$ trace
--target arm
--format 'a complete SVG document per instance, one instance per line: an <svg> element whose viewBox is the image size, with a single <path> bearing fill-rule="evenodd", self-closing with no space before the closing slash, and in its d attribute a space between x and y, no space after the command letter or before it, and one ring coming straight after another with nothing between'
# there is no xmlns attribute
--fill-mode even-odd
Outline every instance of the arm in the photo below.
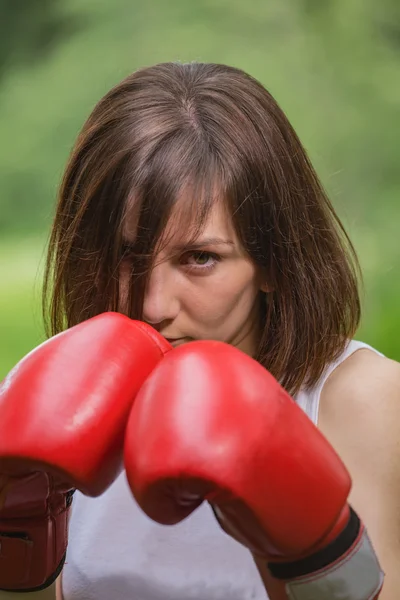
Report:
<svg viewBox="0 0 400 600"><path fill-rule="evenodd" d="M38 592L26 593L16 593L12 592L0 591L0 600L62 600L61 596L56 595L56 588L57 582L49 587L43 590Z"/></svg>
<svg viewBox="0 0 400 600"><path fill-rule="evenodd" d="M92 496L98 496L109 487L121 470L125 423L136 394L151 371L171 348L164 338L144 323L134 321L118 313L103 313L51 338L33 350L19 362L0 385L0 590L13 590L19 595L21 590L40 592L39 598L46 597L41 589L51 587L63 568L68 540L67 521L74 488Z"/></svg>
<svg viewBox="0 0 400 600"><path fill-rule="evenodd" d="M62 581L62 573L58 578L56 582L56 593L55 600L63 600ZM49 598L48 600L54 600Z"/></svg>
<svg viewBox="0 0 400 600"><path fill-rule="evenodd" d="M400 382L400 364L378 355L368 350L360 350L339 366L329 378L322 392L319 421L319 428L337 451L349 470L353 480L353 487L349 501L365 524L385 574L385 582L379 600L396 600L400 586Z"/></svg>
<svg viewBox="0 0 400 600"><path fill-rule="evenodd" d="M349 472L333 447L267 370L258 363L231 346L216 342L194 342L176 349L160 363L146 381L135 400L127 426L125 444L125 467L129 484L138 504L150 518L166 525L181 521L205 500L209 502L222 529L261 558L274 578L273 586L264 581L271 600L310 599L377 600L383 583L383 574L362 521L348 503L351 481Z"/></svg>
<svg viewBox="0 0 400 600"><path fill-rule="evenodd" d="M62 585L62 572L57 579L52 585L45 589L41 591L29 593L18 593L3 591L0 590L0 600L63 600ZM68 518L68 522L69 522L71 514L69 512Z"/></svg>

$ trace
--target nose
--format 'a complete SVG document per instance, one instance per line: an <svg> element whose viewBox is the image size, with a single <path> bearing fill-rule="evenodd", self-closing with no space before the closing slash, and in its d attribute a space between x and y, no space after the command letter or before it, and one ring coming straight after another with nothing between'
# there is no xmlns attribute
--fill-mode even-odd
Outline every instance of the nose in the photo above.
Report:
<svg viewBox="0 0 400 600"><path fill-rule="evenodd" d="M180 308L180 304L178 296L178 288L176 278L174 275L172 267L167 263L162 263L153 267L149 280L145 294L143 308L143 320L154 326L163 322L174 320L178 315Z"/></svg>

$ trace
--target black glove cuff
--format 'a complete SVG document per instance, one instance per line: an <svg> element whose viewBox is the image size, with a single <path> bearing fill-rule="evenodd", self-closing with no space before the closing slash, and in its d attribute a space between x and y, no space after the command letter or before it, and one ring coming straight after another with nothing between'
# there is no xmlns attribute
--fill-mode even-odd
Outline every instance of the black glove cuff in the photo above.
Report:
<svg viewBox="0 0 400 600"><path fill-rule="evenodd" d="M268 563L268 567L271 574L274 578L281 580L288 580L310 574L324 568L333 563L345 554L352 546L358 538L360 531L361 523L359 517L350 506L350 518L344 530L329 545L309 556L292 562L278 563Z"/></svg>

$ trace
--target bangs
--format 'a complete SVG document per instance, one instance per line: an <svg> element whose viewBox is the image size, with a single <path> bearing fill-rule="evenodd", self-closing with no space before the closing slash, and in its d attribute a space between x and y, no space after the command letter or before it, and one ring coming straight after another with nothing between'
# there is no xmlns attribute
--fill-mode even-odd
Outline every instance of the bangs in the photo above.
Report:
<svg viewBox="0 0 400 600"><path fill-rule="evenodd" d="M256 358L293 395L304 385L314 385L320 378L327 364L338 357L357 329L361 313L358 285L359 265L355 251L295 131L274 99L259 82L242 71L225 65L202 63L162 63L133 73L107 93L94 108L78 136L64 172L58 196L56 213L48 246L43 289L43 314L47 332L52 335L108 310L126 312L131 318L143 320L143 303L150 273L159 251L172 241L189 245L201 234L214 203L222 202L244 249L252 261L261 269L271 291L263 297L262 334ZM124 262L123 281L121 263L128 251L130 260Z"/></svg>
<svg viewBox="0 0 400 600"><path fill-rule="evenodd" d="M129 243L129 250L132 263L131 278L129 288L129 317L142 320L142 312L145 290L156 256L172 241L190 246L198 237L204 228L211 209L217 201L225 198L225 186L222 180L222 170L215 155L201 137L196 135L196 130L187 130L180 132L175 132L167 139L157 144L156 148L131 169L135 174L133 188L126 203L124 214L121 224L120 239Z"/></svg>

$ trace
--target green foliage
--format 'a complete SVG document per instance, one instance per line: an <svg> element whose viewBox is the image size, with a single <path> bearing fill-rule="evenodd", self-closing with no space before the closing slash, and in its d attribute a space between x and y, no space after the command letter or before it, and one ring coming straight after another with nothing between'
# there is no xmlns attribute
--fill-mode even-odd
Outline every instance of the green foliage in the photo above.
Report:
<svg viewBox="0 0 400 600"><path fill-rule="evenodd" d="M61 39L68 37L82 24L82 20L73 19L62 11L62 5L60 1L54 0L11 0L0 0L0 73L11 66L22 65L31 65L37 63L49 54Z"/></svg>
<svg viewBox="0 0 400 600"><path fill-rule="evenodd" d="M1 333L0 352L0 380L22 356L45 339L41 320L40 291L41 268L44 240L37 237L22 239L2 239L0 246L0 263L1 283L0 306L0 329Z"/></svg>
<svg viewBox="0 0 400 600"><path fill-rule="evenodd" d="M37 268L36 262L52 217L58 182L77 132L98 99L114 84L137 67L170 60L223 62L243 68L262 81L281 104L297 130L355 242L365 270L366 288L364 321L359 336L400 361L400 246L397 233L400 223L399 121L400 99L400 10L398 0L329 0L322 2L315 0L202 0L153 0L147 3L137 0L70 0L63 2L44 0L0 0L2 12L0 55L0 236L7 240L0 246L1 284L1 313L0 376L18 357L35 344L42 334L38 296L31 296ZM13 277L3 276L3 269Z"/></svg>

